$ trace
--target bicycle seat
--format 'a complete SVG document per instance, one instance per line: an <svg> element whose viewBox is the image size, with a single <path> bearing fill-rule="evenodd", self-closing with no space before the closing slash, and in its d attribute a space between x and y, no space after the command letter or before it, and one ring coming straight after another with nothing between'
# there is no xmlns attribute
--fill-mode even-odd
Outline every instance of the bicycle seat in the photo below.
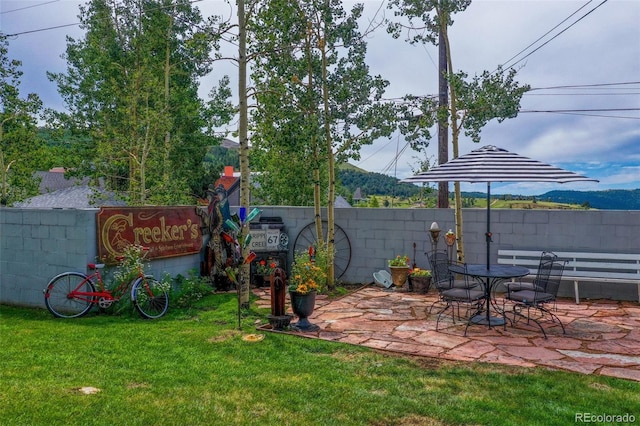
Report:
<svg viewBox="0 0 640 426"><path fill-rule="evenodd" d="M87 266L88 268L93 270L100 269L104 268L105 264L103 264L89 263Z"/></svg>

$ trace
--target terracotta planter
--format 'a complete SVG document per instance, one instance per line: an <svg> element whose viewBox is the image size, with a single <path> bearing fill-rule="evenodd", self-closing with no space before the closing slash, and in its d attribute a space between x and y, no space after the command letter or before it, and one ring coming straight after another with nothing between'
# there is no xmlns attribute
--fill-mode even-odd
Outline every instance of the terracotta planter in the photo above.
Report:
<svg viewBox="0 0 640 426"><path fill-rule="evenodd" d="M409 266L389 266L391 273L392 281L395 286L400 287L406 283L408 275L409 270Z"/></svg>

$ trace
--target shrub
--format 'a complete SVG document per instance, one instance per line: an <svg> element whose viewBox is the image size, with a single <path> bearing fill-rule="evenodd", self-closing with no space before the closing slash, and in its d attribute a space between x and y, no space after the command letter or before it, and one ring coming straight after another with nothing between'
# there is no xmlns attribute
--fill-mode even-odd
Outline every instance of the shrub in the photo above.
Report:
<svg viewBox="0 0 640 426"><path fill-rule="evenodd" d="M184 308L188 308L209 294L213 293L213 289L208 281L207 277L201 277L196 269L189 270L188 277L178 274L175 279L175 288L172 294L170 307Z"/></svg>

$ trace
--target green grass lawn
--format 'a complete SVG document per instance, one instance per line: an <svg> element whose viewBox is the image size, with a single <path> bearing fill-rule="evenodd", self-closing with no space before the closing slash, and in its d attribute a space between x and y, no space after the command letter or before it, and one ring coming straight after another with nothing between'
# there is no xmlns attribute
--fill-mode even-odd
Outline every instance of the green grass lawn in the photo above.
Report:
<svg viewBox="0 0 640 426"><path fill-rule="evenodd" d="M0 306L0 342L2 361L0 365L0 425L440 425L459 424L482 425L574 425L576 413L619 415L630 413L640 422L640 384L626 380L539 369L529 369L477 363L460 363L388 355L363 348L284 334L268 333L261 342L244 342L241 335L255 332L256 320L264 321L267 313L252 309L243 313L242 331L237 329L236 298L231 294L217 294L204 298L197 309L173 311L160 320L143 320L136 316L91 315L73 320L54 319L45 309L29 309ZM90 386L101 390L94 394L83 394L77 389Z"/></svg>

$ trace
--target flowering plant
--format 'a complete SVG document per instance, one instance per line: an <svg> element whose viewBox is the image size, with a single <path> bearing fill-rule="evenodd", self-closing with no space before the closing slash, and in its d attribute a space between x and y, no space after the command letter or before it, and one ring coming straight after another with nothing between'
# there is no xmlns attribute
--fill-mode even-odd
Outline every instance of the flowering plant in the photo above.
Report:
<svg viewBox="0 0 640 426"><path fill-rule="evenodd" d="M395 267L400 266L408 266L409 264L409 260L408 256L404 255L403 256L399 255L398 255L394 258L389 260L388 262L389 266Z"/></svg>
<svg viewBox="0 0 640 426"><path fill-rule="evenodd" d="M432 275L431 270L421 269L417 267L415 267L410 273L411 277L431 277Z"/></svg>
<svg viewBox="0 0 640 426"><path fill-rule="evenodd" d="M314 255L314 249L307 251L301 251L295 255L288 287L289 291L302 294L306 294L312 291L321 291L323 286L326 282L327 277L326 270L327 249L316 250Z"/></svg>
<svg viewBox="0 0 640 426"><path fill-rule="evenodd" d="M149 249L140 245L130 244L124 248L120 256L116 257L117 265L113 273L114 287L124 282L129 282L138 277L141 272L144 273L148 266L148 260L145 259Z"/></svg>
<svg viewBox="0 0 640 426"><path fill-rule="evenodd" d="M278 266L278 264L274 261L270 259L268 263L267 261L263 259L258 262L258 263L256 267L256 274L261 275L271 275Z"/></svg>

